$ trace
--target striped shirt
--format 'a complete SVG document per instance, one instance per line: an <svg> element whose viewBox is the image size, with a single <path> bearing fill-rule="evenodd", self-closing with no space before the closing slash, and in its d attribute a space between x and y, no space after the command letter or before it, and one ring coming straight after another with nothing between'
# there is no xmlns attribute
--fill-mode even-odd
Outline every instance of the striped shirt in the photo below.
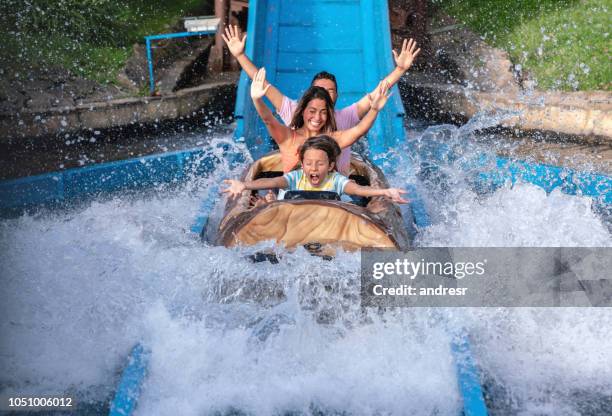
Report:
<svg viewBox="0 0 612 416"><path fill-rule="evenodd" d="M330 191L335 192L339 195L344 194L344 189L349 180L348 178L334 171L328 174L319 187L312 186L301 168L284 174L284 177L288 184L288 190L311 191Z"/></svg>

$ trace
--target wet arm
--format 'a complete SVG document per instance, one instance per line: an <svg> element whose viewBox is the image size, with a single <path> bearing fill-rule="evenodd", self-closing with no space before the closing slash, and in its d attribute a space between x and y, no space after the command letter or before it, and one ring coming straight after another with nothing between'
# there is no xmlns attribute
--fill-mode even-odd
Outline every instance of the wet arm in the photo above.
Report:
<svg viewBox="0 0 612 416"><path fill-rule="evenodd" d="M372 126L379 112L384 106L388 99L389 84L384 80L379 83L377 87L368 97L370 104L369 110L356 126L350 129L333 133L332 136L337 142L341 149L343 149L351 145L366 133Z"/></svg>
<svg viewBox="0 0 612 416"><path fill-rule="evenodd" d="M417 46L416 42L412 39L408 40L404 39L399 53L392 49L396 66L391 73L390 72L384 80L388 83L390 87L396 84L403 75L409 70L417 56L418 56L421 50ZM359 118L363 117L369 109L370 105L370 101L367 94L357 102L357 111Z"/></svg>
<svg viewBox="0 0 612 416"><path fill-rule="evenodd" d="M374 90L368 94L364 95L357 103L357 114L360 119L366 115L370 108L370 102L369 95L374 92ZM406 71L396 66L393 71L388 74L383 80L388 82L390 87L396 84Z"/></svg>
<svg viewBox="0 0 612 416"><path fill-rule="evenodd" d="M244 53L247 35L242 33L239 27L234 25L229 25L224 30L222 37L226 44L231 54L235 57L242 68L244 70L252 81L259 70L248 57ZM283 99L283 95L277 88L271 85L266 91L266 95L278 111L280 111ZM269 85L266 81L265 86Z"/></svg>
<svg viewBox="0 0 612 416"><path fill-rule="evenodd" d="M370 186L361 186L350 180L344 188L344 193L351 195L361 196L366 197L370 197L383 196L388 197L392 200L397 203L408 203L409 201L402 198L401 195L406 193L406 191L400 189L394 188L390 188L384 189L374 188Z"/></svg>
<svg viewBox="0 0 612 416"><path fill-rule="evenodd" d="M245 186L245 189L250 190L273 189L283 189L288 187L287 180L282 176L272 178L263 178L251 181L244 182Z"/></svg>
<svg viewBox="0 0 612 416"><path fill-rule="evenodd" d="M284 96L274 85L270 84L266 81L266 86L270 85L266 92L266 96L270 101L278 113L280 111L282 104ZM253 79L258 70L258 69L248 57L243 52L238 56L235 57L242 68L247 74L251 80Z"/></svg>
<svg viewBox="0 0 612 416"><path fill-rule="evenodd" d="M270 109L263 101L261 98L253 99L254 106L257 112L264 123L269 133L275 142L279 145L285 141L289 137L290 129L278 121Z"/></svg>
<svg viewBox="0 0 612 416"><path fill-rule="evenodd" d="M272 86L272 85L266 82L266 72L265 68L261 68L255 75L251 84L251 97L257 112L266 126L269 133L279 146L288 138L291 133L290 129L279 122L274 116L272 112L263 101L263 98L266 93Z"/></svg>
<svg viewBox="0 0 612 416"><path fill-rule="evenodd" d="M273 189L289 187L285 178L281 176L282 177L268 178L263 178L252 181L243 182L236 180L224 180L223 183L229 186L221 191L223 193L227 194L232 198L238 197L246 190Z"/></svg>
<svg viewBox="0 0 612 416"><path fill-rule="evenodd" d="M347 130L339 131L332 133L332 136L336 141L342 150L343 149L350 146L367 133L372 126L379 112L380 111L371 107L366 114L357 125Z"/></svg>

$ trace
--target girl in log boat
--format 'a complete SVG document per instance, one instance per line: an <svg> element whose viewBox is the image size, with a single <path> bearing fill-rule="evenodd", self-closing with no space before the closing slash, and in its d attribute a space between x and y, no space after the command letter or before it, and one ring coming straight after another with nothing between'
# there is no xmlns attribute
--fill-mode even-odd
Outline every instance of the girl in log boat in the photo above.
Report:
<svg viewBox="0 0 612 416"><path fill-rule="evenodd" d="M277 143L282 159L284 173L288 172L296 167L299 161L298 152L301 145L309 138L325 133L335 140L341 149L347 148L367 133L373 124L379 112L387 102L388 97L389 83L383 80L369 97L370 101L370 109L355 127L337 132L332 99L324 88L313 86L306 91L299 103L289 127L279 122L274 116L272 112L263 101L264 96L271 85L265 81L265 68L261 68L256 74L251 85L251 96L255 107L273 140ZM341 173L348 173L348 165L339 169Z"/></svg>
<svg viewBox="0 0 612 416"><path fill-rule="evenodd" d="M241 195L244 190L275 189L279 188L294 191L323 191L334 192L339 195L344 194L366 197L385 196L397 203L409 203L401 195L407 192L397 188L388 188L384 189L367 186L361 186L335 171L336 160L340 153L340 148L337 142L328 135L320 135L308 139L299 149L299 159L303 168L286 173L282 176L273 178L263 178L252 181L244 182L236 180L224 180L230 186L221 192L229 194L233 198Z"/></svg>

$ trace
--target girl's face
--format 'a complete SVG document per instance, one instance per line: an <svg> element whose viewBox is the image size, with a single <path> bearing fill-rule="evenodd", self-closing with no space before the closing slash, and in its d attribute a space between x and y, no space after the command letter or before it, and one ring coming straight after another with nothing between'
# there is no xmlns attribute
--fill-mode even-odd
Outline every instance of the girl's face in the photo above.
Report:
<svg viewBox="0 0 612 416"><path fill-rule="evenodd" d="M308 102L303 114L304 127L311 132L316 134L326 125L327 119L327 108L325 100L317 98L315 98Z"/></svg>
<svg viewBox="0 0 612 416"><path fill-rule="evenodd" d="M309 149L304 152L302 163L302 168L307 179L313 187L317 187L321 185L328 173L333 170L334 163L330 162L326 152L318 149Z"/></svg>

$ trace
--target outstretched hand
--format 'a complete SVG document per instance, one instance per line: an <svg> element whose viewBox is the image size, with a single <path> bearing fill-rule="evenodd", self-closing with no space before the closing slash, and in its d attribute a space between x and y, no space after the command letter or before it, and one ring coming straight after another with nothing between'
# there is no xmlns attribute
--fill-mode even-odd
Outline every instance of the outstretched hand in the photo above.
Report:
<svg viewBox="0 0 612 416"><path fill-rule="evenodd" d="M389 82L385 80L381 81L373 92L369 94L370 104L371 108L379 112L385 105L389 96L388 92L390 87Z"/></svg>
<svg viewBox="0 0 612 416"><path fill-rule="evenodd" d="M258 70L253 79L251 86L251 95L252 99L260 99L265 95L269 88L271 84L269 84L264 87L266 83L265 76L266 78L266 72L264 67Z"/></svg>
<svg viewBox="0 0 612 416"><path fill-rule="evenodd" d="M385 190L385 196L389 197L394 202L402 204L409 203L410 201L405 199L400 195L408 193L404 190L396 188L389 188Z"/></svg>
<svg viewBox="0 0 612 416"><path fill-rule="evenodd" d="M246 38L246 33L242 35L240 28L237 26L228 25L225 29L222 37L228 47L229 50L232 55L237 58L244 53Z"/></svg>
<svg viewBox="0 0 612 416"><path fill-rule="evenodd" d="M242 182L237 180L233 180L229 179L230 180L225 180L222 182L229 185L229 187L227 188L222 190L222 193L226 193L229 194L230 199L231 198L239 197L246 188L245 184Z"/></svg>
<svg viewBox="0 0 612 416"><path fill-rule="evenodd" d="M403 70L403 71L407 71L412 65L414 60L418 55L422 49L416 49L416 42L412 39L408 40L404 38L401 50L399 54L394 50L392 51L397 67Z"/></svg>

